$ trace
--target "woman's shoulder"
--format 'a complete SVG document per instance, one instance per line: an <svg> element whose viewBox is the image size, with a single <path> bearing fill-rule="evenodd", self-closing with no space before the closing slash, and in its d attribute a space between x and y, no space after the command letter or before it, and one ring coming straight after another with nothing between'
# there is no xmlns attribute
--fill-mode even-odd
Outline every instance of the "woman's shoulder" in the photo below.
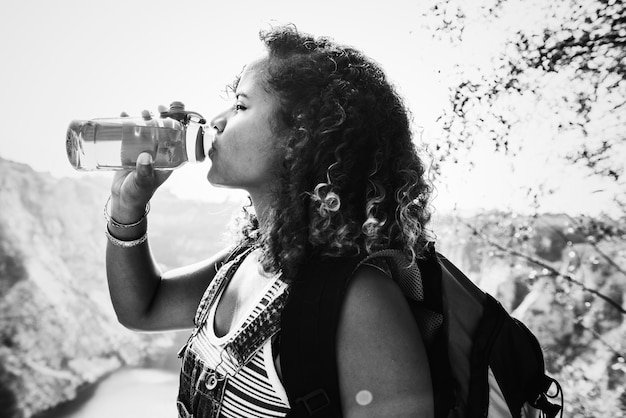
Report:
<svg viewBox="0 0 626 418"><path fill-rule="evenodd" d="M407 301L400 288L388 274L376 266L362 264L350 280L339 320L337 338L337 351L342 401L346 410L363 410L362 405L355 401L363 388L370 388L371 392L376 395L368 407L371 416L432 416L432 394L427 356L418 328Z"/></svg>
<svg viewBox="0 0 626 418"><path fill-rule="evenodd" d="M401 304L406 304L405 298L400 288L394 281L387 265L383 262L372 260L359 265L348 283L344 304L359 306L367 305L370 309L358 309L356 313L363 316L377 316L379 311Z"/></svg>

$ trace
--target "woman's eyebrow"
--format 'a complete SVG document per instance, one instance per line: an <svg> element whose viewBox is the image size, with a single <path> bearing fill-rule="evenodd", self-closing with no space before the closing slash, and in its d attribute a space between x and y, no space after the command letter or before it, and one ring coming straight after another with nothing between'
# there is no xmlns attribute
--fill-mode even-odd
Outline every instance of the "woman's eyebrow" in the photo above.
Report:
<svg viewBox="0 0 626 418"><path fill-rule="evenodd" d="M248 99L250 98L246 93L242 92L237 92L235 96L237 100L238 99L241 97Z"/></svg>

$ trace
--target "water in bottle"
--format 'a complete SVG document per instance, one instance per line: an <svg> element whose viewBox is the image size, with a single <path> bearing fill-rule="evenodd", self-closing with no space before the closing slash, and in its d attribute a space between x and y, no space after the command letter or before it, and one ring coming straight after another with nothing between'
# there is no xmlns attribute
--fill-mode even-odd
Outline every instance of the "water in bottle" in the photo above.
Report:
<svg viewBox="0 0 626 418"><path fill-rule="evenodd" d="M154 117L145 110L140 118L119 117L115 118L102 118L87 120L74 120L69 125L66 138L66 148L69 161L79 171L101 170L134 169L139 154L146 152L152 155L155 169L166 170L173 170L188 162L196 162L203 161L205 157L204 137L205 132L204 119L195 112L186 112L181 102L174 102L169 109L161 109L159 117Z"/></svg>

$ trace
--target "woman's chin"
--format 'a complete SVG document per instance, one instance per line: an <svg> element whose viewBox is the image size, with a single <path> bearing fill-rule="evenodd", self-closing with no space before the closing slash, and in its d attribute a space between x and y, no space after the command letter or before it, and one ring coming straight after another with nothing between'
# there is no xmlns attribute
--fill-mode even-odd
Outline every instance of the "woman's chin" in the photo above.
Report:
<svg viewBox="0 0 626 418"><path fill-rule="evenodd" d="M207 174L207 179L210 184L214 187L221 188L232 188L232 186L230 185L217 173L211 168Z"/></svg>
<svg viewBox="0 0 626 418"><path fill-rule="evenodd" d="M222 182L220 181L220 177L216 171L215 166L213 163L210 167L206 177L207 177L207 179L211 185L216 187L220 187Z"/></svg>

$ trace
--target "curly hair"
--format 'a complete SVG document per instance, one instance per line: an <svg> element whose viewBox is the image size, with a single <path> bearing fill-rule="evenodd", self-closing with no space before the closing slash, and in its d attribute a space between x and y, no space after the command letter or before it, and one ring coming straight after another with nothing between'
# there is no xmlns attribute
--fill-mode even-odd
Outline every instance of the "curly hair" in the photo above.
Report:
<svg viewBox="0 0 626 418"><path fill-rule="evenodd" d="M421 256L429 240L425 227L430 218L429 203L431 188L425 177L425 169L412 141L408 110L378 64L351 47L342 46L325 37L318 38L299 32L292 26L284 26L259 34L268 51L264 81L268 89L280 98L280 109L276 120L288 130L284 160L272 210L272 219L262 232L254 215L247 214L248 223L242 228L245 242L255 241L263 250L262 263L267 271L282 271L288 279L292 279L301 263L310 257L367 254L386 248L400 248L414 261Z"/></svg>

